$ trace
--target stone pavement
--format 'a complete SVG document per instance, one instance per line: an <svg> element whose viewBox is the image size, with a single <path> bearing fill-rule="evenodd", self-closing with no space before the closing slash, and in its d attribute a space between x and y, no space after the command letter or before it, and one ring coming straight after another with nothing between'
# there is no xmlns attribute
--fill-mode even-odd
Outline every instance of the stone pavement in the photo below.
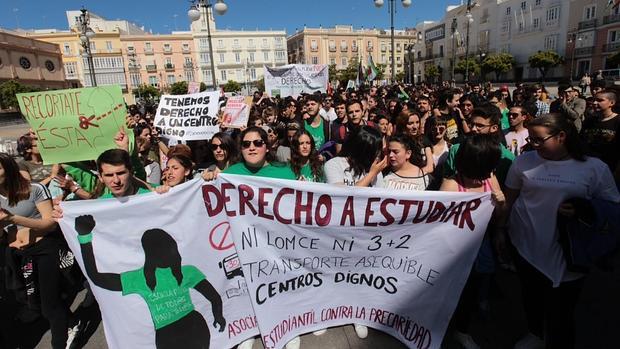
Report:
<svg viewBox="0 0 620 349"><path fill-rule="evenodd" d="M594 271L587 276L581 298L576 310L577 331L576 336L577 343L576 348L583 349L620 349L620 344L616 338L620 327L620 264L620 253L617 253L612 262L614 268L613 272ZM491 289L490 300L490 311L484 316L479 314L473 319L470 332L481 348L498 349L510 349L519 338L526 333L525 317L522 308L520 296L520 285L516 274L503 270L498 272ZM328 329L327 333L321 336L306 334L301 337L301 349L335 349L406 348L399 341L390 336L370 328L368 339L358 339L351 325ZM83 348L90 349L102 349L107 347L101 324L100 323ZM448 333L441 348L448 349L461 348ZM43 349L51 348L49 331L40 340L36 348ZM252 349L263 349L261 341L256 341ZM82 299L78 297L76 303Z"/></svg>

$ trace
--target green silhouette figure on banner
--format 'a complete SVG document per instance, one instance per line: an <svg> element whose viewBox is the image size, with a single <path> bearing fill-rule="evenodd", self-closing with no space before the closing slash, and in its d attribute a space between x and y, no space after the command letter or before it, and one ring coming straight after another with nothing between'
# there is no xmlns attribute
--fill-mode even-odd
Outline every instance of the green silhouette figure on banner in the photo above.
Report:
<svg viewBox="0 0 620 349"><path fill-rule="evenodd" d="M94 284L107 290L122 292L123 296L134 294L140 295L146 301L155 329L155 341L157 349L178 348L209 348L210 340L210 332L204 317L194 309L189 290L193 288L211 302L214 319L214 327L220 326L219 331L223 331L227 323L222 312L222 300L216 290L206 279L205 275L195 266L183 265L176 241L168 233L161 229L149 229L143 235L141 241L145 256L145 267L119 274L98 272L96 265L92 242L92 232L96 224L94 219L90 214L75 218L75 225L87 274Z"/></svg>

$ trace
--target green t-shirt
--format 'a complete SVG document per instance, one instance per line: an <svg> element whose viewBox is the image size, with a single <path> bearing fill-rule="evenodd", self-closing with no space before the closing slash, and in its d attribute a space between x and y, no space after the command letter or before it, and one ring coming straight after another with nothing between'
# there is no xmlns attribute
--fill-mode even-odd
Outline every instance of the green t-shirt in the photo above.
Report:
<svg viewBox="0 0 620 349"><path fill-rule="evenodd" d="M509 150L502 144L500 144L501 154L500 160L498 165L496 169L496 176L501 186L503 186L505 180L509 169L511 165L515 158L514 154ZM450 178L456 176L455 161L455 156L461 144L458 143L451 146L448 157L444 165L444 178Z"/></svg>
<svg viewBox="0 0 620 349"><path fill-rule="evenodd" d="M147 286L143 268L132 271L125 272L120 274L123 296L134 294L141 296L147 304L156 330L160 329L179 320L195 309L190 296L189 288L194 288L197 284L206 279L205 275L196 267L189 265L180 267L183 278L180 286L169 268L156 268L155 272L156 282L155 290L153 291Z"/></svg>
<svg viewBox="0 0 620 349"><path fill-rule="evenodd" d="M107 187L105 191L99 198L100 199L106 199L112 198L116 197L112 195L112 194ZM138 190L135 195L146 194L144 193L149 193L152 192L148 189L143 187L139 187Z"/></svg>
<svg viewBox="0 0 620 349"><path fill-rule="evenodd" d="M505 109L501 111L502 117L501 116L500 126L502 131L506 130L510 128L509 115L509 109Z"/></svg>
<svg viewBox="0 0 620 349"><path fill-rule="evenodd" d="M313 175L311 167L309 163L308 163L302 167L300 173L301 171L301 176L297 179L303 181L314 182L325 183L325 179L324 176L319 178L318 178Z"/></svg>
<svg viewBox="0 0 620 349"><path fill-rule="evenodd" d="M233 165L222 172L225 173L241 175L246 175L262 177L283 179L296 180L296 176L288 164L271 164L271 163L256 170L257 169L248 168L245 164L241 162Z"/></svg>
<svg viewBox="0 0 620 349"><path fill-rule="evenodd" d="M316 149L320 149L326 141L325 137L325 133L323 128L324 126L324 122L322 118L320 118L320 122L319 126L315 127L313 127L310 123L306 122L305 123L305 130L308 131L314 140Z"/></svg>

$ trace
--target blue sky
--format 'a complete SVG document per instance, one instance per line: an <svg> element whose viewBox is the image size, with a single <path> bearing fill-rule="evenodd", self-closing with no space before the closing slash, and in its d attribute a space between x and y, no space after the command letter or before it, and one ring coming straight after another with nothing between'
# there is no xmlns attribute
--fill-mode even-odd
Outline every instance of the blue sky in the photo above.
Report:
<svg viewBox="0 0 620 349"><path fill-rule="evenodd" d="M305 24L309 27L327 26L332 27L337 24L353 25L357 28L363 26L389 28L389 15L387 7L388 0L384 0L385 4L381 9L375 8L372 0L312 0L308 1L294 0L225 0L229 11L223 16L216 16L217 28L244 29L285 29L289 35ZM65 11L71 9L77 10L83 5L88 9L107 19L125 19L146 27L156 33L168 33L174 30L189 30L189 22L187 14L190 2L186 0L158 1L148 0L82 0L78 1L70 0L1 0L0 5L0 27L11 29L18 27L26 29L36 29L47 28L68 29ZM413 0L413 5L406 9L401 6L400 0L396 0L397 12L395 16L395 28L412 27L418 22L424 20L437 20L442 17L447 5L458 4L460 0Z"/></svg>

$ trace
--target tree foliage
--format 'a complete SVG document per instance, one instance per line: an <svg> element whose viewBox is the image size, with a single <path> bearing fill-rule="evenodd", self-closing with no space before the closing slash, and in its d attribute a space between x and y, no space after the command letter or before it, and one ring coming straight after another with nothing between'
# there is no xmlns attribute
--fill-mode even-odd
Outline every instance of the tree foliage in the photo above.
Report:
<svg viewBox="0 0 620 349"><path fill-rule="evenodd" d="M348 65L347 68L338 71L336 75L337 76L337 80L340 81L340 82L342 86L346 86L348 81L351 80L355 80L357 76L358 66L358 61L357 57L355 57L350 60Z"/></svg>
<svg viewBox="0 0 620 349"><path fill-rule="evenodd" d="M18 109L19 107L18 101L16 95L18 93L23 93L39 91L40 89L32 86L24 85L14 80L8 80L0 85L0 109Z"/></svg>
<svg viewBox="0 0 620 349"><path fill-rule="evenodd" d="M425 79L428 81L434 81L435 78L439 76L439 68L435 65L430 65L425 68Z"/></svg>
<svg viewBox="0 0 620 349"><path fill-rule="evenodd" d="M405 78L406 74L406 72L405 71L401 71L395 74L395 80L399 82L403 82Z"/></svg>
<svg viewBox="0 0 620 349"><path fill-rule="evenodd" d="M511 54L507 53L498 53L496 54L491 54L486 57L482 63L482 69L486 72L494 72L496 75L496 79L499 80L501 74L506 73L512 70L515 62L514 58Z"/></svg>
<svg viewBox="0 0 620 349"><path fill-rule="evenodd" d="M264 77L261 77L261 78L257 80L252 83L253 87L254 87L259 91L265 91L265 81Z"/></svg>
<svg viewBox="0 0 620 349"><path fill-rule="evenodd" d="M242 88L241 84L240 84L237 82L232 80L228 80L226 84L223 85L223 88L224 92L236 92L241 90Z"/></svg>
<svg viewBox="0 0 620 349"><path fill-rule="evenodd" d="M188 90L188 83L185 81L179 81L170 85L170 94L174 95L178 95L187 94Z"/></svg>
<svg viewBox="0 0 620 349"><path fill-rule="evenodd" d="M473 74L477 76L480 74L480 66L476 59L474 58L468 58L467 60L463 59L459 60L454 69L456 74L461 74L465 77L466 72L468 71L470 75Z"/></svg>
<svg viewBox="0 0 620 349"><path fill-rule="evenodd" d="M157 99L161 96L161 93L159 89L153 86L145 84L143 84L132 90L132 92L134 96L142 99L146 102L151 102Z"/></svg>
<svg viewBox="0 0 620 349"><path fill-rule="evenodd" d="M528 58L528 62L531 68L536 68L541 72L543 82L549 70L564 63L564 59L554 51L539 51Z"/></svg>
<svg viewBox="0 0 620 349"><path fill-rule="evenodd" d="M336 81L337 79L338 72L336 64L332 64L328 66L328 69L329 81Z"/></svg>
<svg viewBox="0 0 620 349"><path fill-rule="evenodd" d="M385 72L387 65L385 64L376 64L376 67L378 71L377 75L375 79L376 80L380 81L384 79Z"/></svg>

